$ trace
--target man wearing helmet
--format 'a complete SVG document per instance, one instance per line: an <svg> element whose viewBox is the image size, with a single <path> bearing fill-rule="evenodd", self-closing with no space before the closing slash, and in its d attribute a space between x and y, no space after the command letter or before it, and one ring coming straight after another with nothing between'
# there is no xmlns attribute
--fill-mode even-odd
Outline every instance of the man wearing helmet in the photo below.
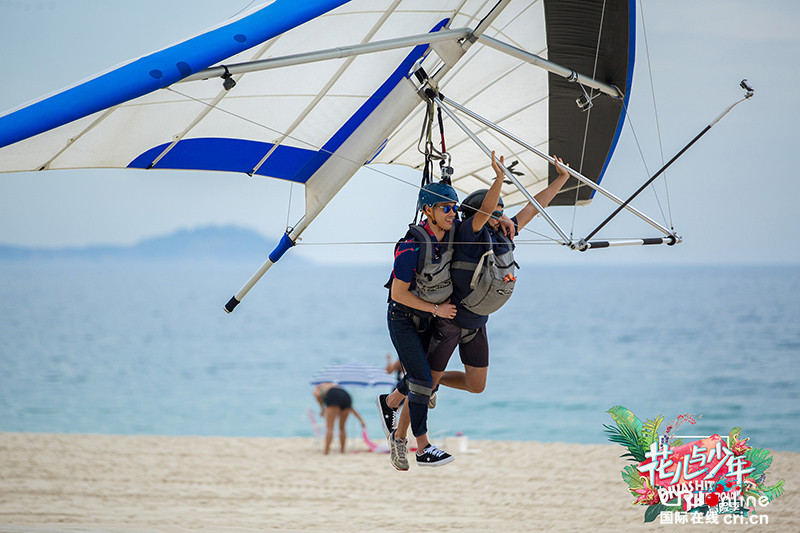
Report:
<svg viewBox="0 0 800 533"><path fill-rule="evenodd" d="M390 444L390 460L397 470L408 470L406 427L395 429L398 409L404 397L408 396L408 409L412 432L416 438L418 449L415 460L419 466L441 466L453 460L452 456L430 443L427 438L427 421L428 403L434 387L434 383L427 357L427 351L432 331L432 322L435 317L454 318L457 310L449 300L453 289L450 274L450 263L453 252L453 229L456 218L457 193L450 185L441 182L426 184L419 192L418 207L426 218L421 224L411 224L408 233L396 246L393 270L387 286L390 290L387 319L391 339L406 373L405 378L391 394L377 397L383 427Z"/></svg>
<svg viewBox="0 0 800 533"><path fill-rule="evenodd" d="M485 389L489 357L489 351L486 327L489 315L505 303L510 296L516 279L513 274L516 264L513 259L513 237L538 214L538 209L530 202L511 220L517 228L508 239L499 228L504 208L500 193L504 177L502 155L498 163L492 151L492 167L497 174L491 188L473 192L462 203L463 220L455 231L455 248L451 269L453 284L452 300L457 310L455 317L438 317L435 322L435 332L429 348L429 363L435 376L441 372L438 384L479 394ZM547 206L567 181L569 174L562 166L563 162L555 156L555 164L558 174L556 179L534 197L543 208ZM457 345L465 371L445 371L448 361Z"/></svg>

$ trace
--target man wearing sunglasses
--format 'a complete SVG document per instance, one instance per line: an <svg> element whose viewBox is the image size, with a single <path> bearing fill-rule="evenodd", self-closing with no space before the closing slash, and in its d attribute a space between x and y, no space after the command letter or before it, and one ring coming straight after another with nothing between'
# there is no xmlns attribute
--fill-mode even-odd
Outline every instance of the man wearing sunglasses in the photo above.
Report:
<svg viewBox="0 0 800 533"><path fill-rule="evenodd" d="M513 252L514 248L513 237L538 214L538 209L530 202L512 219L515 229L507 234L501 222L504 217L504 206L500 194L504 178L503 157L498 161L492 151L492 166L496 176L491 188L474 191L461 204L463 220L455 231L454 254L451 269L454 291L451 299L457 308L455 317L440 317L435 320L435 331L429 347L429 362L434 376L439 376L438 384L479 394L485 389L489 359L489 349L486 328L489 314L500 308L511 295L515 281ZM567 181L569 174L562 166L563 162L556 157L557 178L534 197L543 208L547 206ZM445 371L448 362L457 345L465 371Z"/></svg>
<svg viewBox="0 0 800 533"><path fill-rule="evenodd" d="M449 299L452 293L450 266L453 250L453 227L457 214L456 204L458 199L456 192L449 184L440 182L425 185L419 192L418 209L427 217L419 224L412 224L407 234L396 246L393 270L387 286L390 290L388 320L390 336L406 374L403 380L390 395L378 395L377 402L383 428L390 445L390 461L397 470L408 470L407 447L407 431L409 422L417 443L416 463L420 466L441 466L452 461L453 457L429 442L427 436L427 410L435 382L427 358L427 352L435 316L452 319L457 311ZM407 395L408 399L403 415L404 423L398 425L399 406Z"/></svg>

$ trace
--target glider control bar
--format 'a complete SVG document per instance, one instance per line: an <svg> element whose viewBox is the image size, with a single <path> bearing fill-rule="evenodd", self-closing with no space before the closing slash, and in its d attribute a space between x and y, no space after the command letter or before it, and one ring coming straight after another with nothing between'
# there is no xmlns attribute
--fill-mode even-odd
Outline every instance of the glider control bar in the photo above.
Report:
<svg viewBox="0 0 800 533"><path fill-rule="evenodd" d="M443 95L439 95L443 101L482 124L511 140L549 162L550 164L554 164L554 159L549 155L527 143L517 136L500 127L487 119L462 106L451 100ZM608 191L604 188L570 167L564 166L567 171L580 182L599 192L622 207L624 202L619 198ZM624 205L626 209L665 234L672 235L672 232L665 227L639 211L630 205Z"/></svg>
<svg viewBox="0 0 800 533"><path fill-rule="evenodd" d="M562 240L561 244L569 245L571 240L561 228L544 209L533 196L518 180L516 176L503 166L503 170L506 176L518 189L528 201L532 203L543 217L559 235ZM440 107L467 136L488 156L492 157L492 152L444 103L439 96L433 95L434 99Z"/></svg>
<svg viewBox="0 0 800 533"><path fill-rule="evenodd" d="M469 28L461 28L421 34L356 45L346 46L249 62L239 63L231 65L214 67L202 71L182 79L181 82L194 81L272 69L334 59L339 59L369 53L379 52L449 40L465 39L474 32Z"/></svg>
<svg viewBox="0 0 800 533"><path fill-rule="evenodd" d="M481 35L479 41L490 47L548 71L564 78L572 82L577 82L582 85L588 87L598 90L616 99L622 99L625 95L616 87L580 74L573 70L516 47L493 38L486 35Z"/></svg>
<svg viewBox="0 0 800 533"><path fill-rule="evenodd" d="M683 241L680 237L675 235L661 238L622 239L598 241L587 241L583 240L575 247L581 251L585 251L591 249L596 249L623 246L648 245L658 245L665 244L670 246Z"/></svg>
<svg viewBox="0 0 800 533"><path fill-rule="evenodd" d="M652 238L596 241L588 242L585 238L579 242L572 241L536 200L508 169L503 167L505 174L519 190L535 207L562 239L559 243L581 251L620 246L665 244L672 245L682 241L679 237L645 215L629 206L622 206L633 212L668 235L662 238ZM446 101L458 109L500 133L506 136L554 164L554 159L503 130L489 121L458 105L440 94L435 100L448 115L486 154L491 156L491 152L452 112L442 101ZM579 173L568 167L564 167L578 180L601 192L618 203L622 204L621 200Z"/></svg>

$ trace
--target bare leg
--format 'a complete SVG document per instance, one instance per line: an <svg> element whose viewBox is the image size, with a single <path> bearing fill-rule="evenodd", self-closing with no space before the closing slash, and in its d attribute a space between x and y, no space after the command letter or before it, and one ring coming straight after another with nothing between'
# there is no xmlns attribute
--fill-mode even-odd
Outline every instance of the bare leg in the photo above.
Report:
<svg viewBox="0 0 800 533"><path fill-rule="evenodd" d="M434 384L434 389L438 383L439 384L442 377L445 373L446 372L438 371L433 371L432 369L432 377Z"/></svg>
<svg viewBox="0 0 800 533"><path fill-rule="evenodd" d="M334 430L334 425L337 417L342 413L340 407L326 406L326 433L324 453L326 456L329 452L331 443L332 443Z"/></svg>
<svg viewBox="0 0 800 533"><path fill-rule="evenodd" d="M410 418L408 406L408 402L403 404L398 422L395 433L395 438L406 438L410 424Z"/></svg>
<svg viewBox="0 0 800 533"><path fill-rule="evenodd" d="M345 453L346 437L347 439L346 430L346 422L351 410L349 409L344 409L339 418L339 435L340 441L341 453Z"/></svg>
<svg viewBox="0 0 800 533"><path fill-rule="evenodd" d="M386 401L387 405L393 409L397 409L401 401L406 397L396 389L395 389L387 396Z"/></svg>
<svg viewBox="0 0 800 533"><path fill-rule="evenodd" d="M485 389L487 377L488 367L475 367L464 364L465 372L457 371L445 371L439 380L441 385L474 393L482 393Z"/></svg>

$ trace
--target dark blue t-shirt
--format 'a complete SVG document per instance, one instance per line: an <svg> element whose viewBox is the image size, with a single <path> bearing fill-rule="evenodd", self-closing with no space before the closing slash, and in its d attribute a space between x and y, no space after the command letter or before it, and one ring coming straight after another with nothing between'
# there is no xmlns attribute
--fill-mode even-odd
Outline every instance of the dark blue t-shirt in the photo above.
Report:
<svg viewBox="0 0 800 533"><path fill-rule="evenodd" d="M472 233L472 219L468 218L462 222L456 230L453 261L462 261L477 262L488 249L487 244L489 242L494 250L495 255L499 256L509 251L509 246L504 242L499 240L495 231L486 223L478 233ZM473 272L465 270L452 269L451 273L454 289L452 300L457 307L456 323L462 327L472 329L479 328L486 324L489 316L476 314L464 308L461 304L461 299L465 298L471 291L470 284ZM511 217L512 222L517 225L516 217ZM512 251L514 247L513 240L511 246Z"/></svg>

